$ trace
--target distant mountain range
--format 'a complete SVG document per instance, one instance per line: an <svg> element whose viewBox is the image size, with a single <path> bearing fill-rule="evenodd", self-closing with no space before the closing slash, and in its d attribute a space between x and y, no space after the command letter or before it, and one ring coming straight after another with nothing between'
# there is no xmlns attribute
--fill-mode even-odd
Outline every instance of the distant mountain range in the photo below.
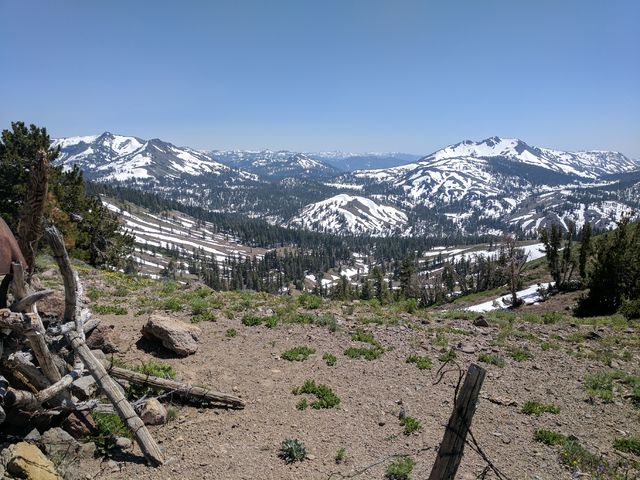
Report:
<svg viewBox="0 0 640 480"><path fill-rule="evenodd" d="M372 235L406 235L499 234L506 229L515 229L533 235L539 226L554 222L565 226L569 220L581 225L585 222L608 229L623 215L640 209L640 164L618 152L601 151L567 152L531 146L520 140L493 137L477 142L467 140L444 148L421 158L407 154L393 153L360 154L337 152L311 153L284 151L203 151L173 145L158 139L147 140L105 132L97 136L64 138L53 141L62 150L58 161L66 166L78 165L90 180L119 184L154 192L189 205L264 218L271 223L339 234ZM373 165L381 168L352 168Z"/></svg>

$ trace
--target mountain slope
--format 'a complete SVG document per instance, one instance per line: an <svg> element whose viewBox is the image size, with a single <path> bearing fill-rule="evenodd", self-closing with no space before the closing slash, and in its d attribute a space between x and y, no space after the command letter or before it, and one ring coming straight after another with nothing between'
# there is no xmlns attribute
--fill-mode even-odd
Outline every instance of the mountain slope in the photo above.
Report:
<svg viewBox="0 0 640 480"><path fill-rule="evenodd" d="M339 173L338 169L321 161L314 159L303 153L298 153L287 151L273 151L269 150L255 151L223 151L215 150L210 152L211 157L227 165L254 173L266 179L277 180L286 177L301 177L318 179L332 177Z"/></svg>
<svg viewBox="0 0 640 480"><path fill-rule="evenodd" d="M76 165L82 169L88 179L100 181L129 181L133 180L154 181L161 179L207 175L217 176L226 175L248 180L255 178L246 172L236 171L218 162L206 154L190 148L176 146L158 139L146 140L130 136L114 135L108 131L100 135L59 139L53 142L52 147L60 147L60 155L57 162L65 166Z"/></svg>
<svg viewBox="0 0 640 480"><path fill-rule="evenodd" d="M405 229L408 219L406 213L394 207L382 205L373 200L359 196L355 196L344 194L340 194L322 201L305 206L300 213L290 221L290 225L328 233L383 236L406 233Z"/></svg>

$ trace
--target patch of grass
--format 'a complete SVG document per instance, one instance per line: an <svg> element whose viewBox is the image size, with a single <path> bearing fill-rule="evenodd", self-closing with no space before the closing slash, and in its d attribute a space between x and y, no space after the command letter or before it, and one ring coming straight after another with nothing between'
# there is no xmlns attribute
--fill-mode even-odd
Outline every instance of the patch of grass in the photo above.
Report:
<svg viewBox="0 0 640 480"><path fill-rule="evenodd" d="M322 358L325 361L328 366L335 366L337 362L337 359L335 355L329 353L325 353Z"/></svg>
<svg viewBox="0 0 640 480"><path fill-rule="evenodd" d="M243 325L248 326L256 326L260 325L263 321L265 317L261 317L247 314L242 317L241 322Z"/></svg>
<svg viewBox="0 0 640 480"><path fill-rule="evenodd" d="M303 411L308 407L308 403L307 399L303 398L297 402L296 407L297 410Z"/></svg>
<svg viewBox="0 0 640 480"><path fill-rule="evenodd" d="M104 315L108 314L119 315L125 315L129 312L127 308L115 305L95 305L91 307L94 313Z"/></svg>
<svg viewBox="0 0 640 480"><path fill-rule="evenodd" d="M640 437L632 436L623 438L617 439L614 442L613 447L617 450L627 453L633 454L640 457Z"/></svg>
<svg viewBox="0 0 640 480"><path fill-rule="evenodd" d="M176 371L173 366L153 360L148 360L150 361L135 366L131 369L136 372L151 376L167 379L174 379L176 375ZM147 395L156 395L162 390L155 388L142 386L131 384L128 391L130 395L138 398Z"/></svg>
<svg viewBox="0 0 640 480"><path fill-rule="evenodd" d="M564 319L564 315L562 313L555 311L551 311L553 312L548 312L543 314L542 317L542 322L547 325L552 324L554 324L560 322Z"/></svg>
<svg viewBox="0 0 640 480"><path fill-rule="evenodd" d="M307 379L302 386L293 389L292 392L295 395L308 394L317 396L317 400L311 402L310 406L315 409L325 409L337 407L340 403L340 399L331 389L331 388L324 384L316 384L314 380Z"/></svg>
<svg viewBox="0 0 640 480"><path fill-rule="evenodd" d="M225 333L225 337L230 338L236 337L237 335L237 331L233 328L228 328Z"/></svg>
<svg viewBox="0 0 640 480"><path fill-rule="evenodd" d="M455 350L451 349L446 352L441 354L438 358L438 360L444 363L446 363L455 360L457 357Z"/></svg>
<svg viewBox="0 0 640 480"><path fill-rule="evenodd" d="M316 309L320 308L323 302L322 297L308 293L304 293L298 296L298 304L304 308L311 309Z"/></svg>
<svg viewBox="0 0 640 480"><path fill-rule="evenodd" d="M315 325L327 327L330 332L336 332L337 328L337 322L335 316L331 314L323 314L321 315L317 315L313 322Z"/></svg>
<svg viewBox="0 0 640 480"><path fill-rule="evenodd" d="M406 416L400 420L400 425L404 427L404 432L403 430L404 435L408 436L415 432L419 431L422 427L421 423L415 418L408 416Z"/></svg>
<svg viewBox="0 0 640 480"><path fill-rule="evenodd" d="M177 409L173 406L169 406L167 409L167 423L174 421L177 417L177 413L178 415Z"/></svg>
<svg viewBox="0 0 640 480"><path fill-rule="evenodd" d="M162 296L167 296L173 294L177 288L177 282L173 281L165 281L163 285L161 290L160 293Z"/></svg>
<svg viewBox="0 0 640 480"><path fill-rule="evenodd" d="M620 372L599 372L585 376L584 387L591 398L599 398L606 403L609 403L613 401L613 388L614 380L621 377Z"/></svg>
<svg viewBox="0 0 640 480"><path fill-rule="evenodd" d="M92 416L96 424L97 435L93 439L99 452L104 455L108 455L116 446L116 438L121 437L132 438L132 435L120 417L114 413L92 412Z"/></svg>
<svg viewBox="0 0 640 480"><path fill-rule="evenodd" d="M310 355L315 353L316 349L305 346L297 346L299 347L294 347L286 351L281 354L281 358L285 360L292 361L305 361Z"/></svg>
<svg viewBox="0 0 640 480"><path fill-rule="evenodd" d="M481 353L478 357L478 361L489 364L502 368L505 366L505 362L503 358L499 356L483 353Z"/></svg>
<svg viewBox="0 0 640 480"><path fill-rule="evenodd" d="M299 440L295 439L285 439L282 443L280 448L279 457L284 460L286 464L291 464L291 463L304 461L306 458L306 449L303 442Z"/></svg>
<svg viewBox="0 0 640 480"><path fill-rule="evenodd" d="M414 467L416 462L412 457L406 456L397 459L386 467L385 472L384 478L387 480L409 480Z"/></svg>
<svg viewBox="0 0 640 480"><path fill-rule="evenodd" d="M538 442L543 443L550 446L556 445L560 445L564 444L567 440L566 436L559 433L551 430L540 429L535 431L534 436L534 440Z"/></svg>
<svg viewBox="0 0 640 480"><path fill-rule="evenodd" d="M87 289L87 297L93 302L97 301L98 299L102 297L103 293L101 290L93 286L89 286Z"/></svg>
<svg viewBox="0 0 640 480"><path fill-rule="evenodd" d="M205 299L200 297L195 297L190 303L191 311L192 315L201 315L205 313L205 312L209 312L209 307L208 303Z"/></svg>
<svg viewBox="0 0 640 480"><path fill-rule="evenodd" d="M199 323L203 321L215 322L217 320L215 316L211 311L208 310L200 314L195 315L191 317L191 323Z"/></svg>
<svg viewBox="0 0 640 480"><path fill-rule="evenodd" d="M531 359L533 356L530 351L520 348L513 348L509 350L508 355L513 359L519 362Z"/></svg>
<svg viewBox="0 0 640 480"><path fill-rule="evenodd" d="M411 355L406 358L406 363L413 363L421 370L428 369L432 369L432 362L430 358L426 356Z"/></svg>
<svg viewBox="0 0 640 480"><path fill-rule="evenodd" d="M552 349L554 350L558 350L560 348L560 344L555 341L552 340L541 343L540 346L543 351L548 351Z"/></svg>
<svg viewBox="0 0 640 480"><path fill-rule="evenodd" d="M521 409L521 413L529 415L534 415L538 416L543 413L547 413L558 414L560 411L559 407L555 406L551 404L543 404L536 401L529 400L525 403Z"/></svg>
<svg viewBox="0 0 640 480"><path fill-rule="evenodd" d="M364 347L363 348L349 347L343 352L347 357L355 359L359 358L363 358L370 361L379 358L384 352L384 350L378 347L372 347L368 348Z"/></svg>
<svg viewBox="0 0 640 480"><path fill-rule="evenodd" d="M183 306L182 302L177 298L175 297L170 297L165 300L162 305L162 309L169 311L175 312L180 311L182 310Z"/></svg>
<svg viewBox="0 0 640 480"><path fill-rule="evenodd" d="M431 343L434 347L441 348L446 348L448 345L448 340L446 336L442 334L438 333L435 337L431 339Z"/></svg>
<svg viewBox="0 0 640 480"><path fill-rule="evenodd" d="M274 315L275 316L270 316L265 319L264 323L267 328L273 328L277 327L279 321L278 317Z"/></svg>
<svg viewBox="0 0 640 480"><path fill-rule="evenodd" d="M374 346L379 346L379 343L375 339L373 333L364 331L364 330L358 328L355 332L352 333L351 338L353 341L357 341L370 344Z"/></svg>
<svg viewBox="0 0 640 480"><path fill-rule="evenodd" d="M341 464L345 462L347 457L346 453L346 449L343 447L337 449L334 459L336 464Z"/></svg>

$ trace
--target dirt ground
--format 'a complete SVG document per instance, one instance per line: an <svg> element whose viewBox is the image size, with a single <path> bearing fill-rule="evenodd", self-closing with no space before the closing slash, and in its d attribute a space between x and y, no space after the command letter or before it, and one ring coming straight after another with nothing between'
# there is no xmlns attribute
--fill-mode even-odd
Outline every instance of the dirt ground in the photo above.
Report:
<svg viewBox="0 0 640 480"><path fill-rule="evenodd" d="M559 461L558 449L533 441L534 430L544 428L575 436L585 448L612 462L621 459L612 446L615 439L628 435L640 435L640 410L621 397L607 403L589 399L582 382L586 374L612 369L599 362L568 353L589 349L589 344L613 334L627 340L637 339L638 331L631 328L598 327L598 337L576 345L562 340L578 332L592 331L593 327L561 322L556 324L518 323L517 333L505 335L504 326L475 327L471 319L444 319L439 313L417 316L401 313L398 324L360 325L357 312L347 317L337 310L338 330L332 334L327 328L313 325L245 326L241 322L242 313L230 319L218 312L216 322L202 322L198 353L186 358L173 358L164 351L146 351L139 347L140 330L147 317L102 315L103 320L114 325L122 338L118 357L131 365L157 357L175 367L178 379L238 395L247 402L243 411L179 406L177 419L161 427L150 427L169 461L160 468L147 468L137 447L111 462L96 460L85 468L99 479L291 479L382 478L392 455L411 455L417 462L411 478L427 478L452 408L458 373L454 365L437 384L438 357L446 347L432 345L438 331L457 352L457 362L464 371L483 352L503 356L505 368L480 363L488 371L471 430L485 454L508 479L576 479ZM329 385L342 400L338 408L300 411L295 408L300 398L291 392L308 378ZM366 346L353 341L349 333L357 324L373 334L386 350L378 360L350 359L342 353L350 346ZM278 456L280 443L289 437L304 441L310 459L287 466ZM483 472L487 463L467 446L457 479L475 479ZM528 399L559 406L560 414L525 415L519 411ZM280 359L281 352L301 344L315 348L316 353L300 363ZM422 430L406 437L398 419L401 400L408 414L421 422ZM634 346L626 360L615 359L616 368L639 375L640 351ZM432 370L420 370L405 360L411 354L427 355L434 361ZM518 362L507 355L507 348L527 347L534 358ZM550 338L557 338L561 347L544 351L540 344ZM334 460L337 449L346 448L347 461L339 466ZM336 366L328 366L321 357L326 351L338 357ZM189 312L171 314L187 323L190 319ZM228 328L237 329L237 337L225 338ZM497 478L490 471L485 478Z"/></svg>

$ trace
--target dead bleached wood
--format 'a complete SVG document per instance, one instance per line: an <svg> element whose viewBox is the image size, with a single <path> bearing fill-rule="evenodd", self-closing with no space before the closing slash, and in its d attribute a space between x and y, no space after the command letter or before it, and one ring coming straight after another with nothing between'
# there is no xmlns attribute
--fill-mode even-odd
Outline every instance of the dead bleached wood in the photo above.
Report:
<svg viewBox="0 0 640 480"><path fill-rule="evenodd" d="M21 299L13 304L9 307L10 310L16 312L25 311L29 307L41 300L49 296L54 293L53 290L41 290L32 293Z"/></svg>
<svg viewBox="0 0 640 480"><path fill-rule="evenodd" d="M61 375L56 366L52 354L49 349L45 339L45 330L36 308L35 303L27 308L31 310L30 321L30 329L24 332L27 338L40 367L51 384L55 383L61 379ZM13 293L17 302L29 295L24 279L24 271L21 263L13 263ZM66 396L70 399L67 392Z"/></svg>
<svg viewBox="0 0 640 480"><path fill-rule="evenodd" d="M458 395L457 401L449 421L442 441L438 450L438 454L428 480L453 480L456 474L462 458L466 439L476 407L478 396L486 374L486 370L472 363L468 369L464 383Z"/></svg>
<svg viewBox="0 0 640 480"><path fill-rule="evenodd" d="M140 386L152 387L170 391L178 396L225 405L230 408L239 409L243 409L245 405L243 400L235 396L224 393L214 391L207 388L195 386L173 380L165 379L125 369L111 365L112 366L108 366L108 371L113 377L122 379Z"/></svg>
<svg viewBox="0 0 640 480"><path fill-rule="evenodd" d="M4 361L6 367L12 370L12 373L22 375L31 386L37 391L42 390L48 387L50 383L38 368L30 361L29 356L26 352L14 352L7 357Z"/></svg>
<svg viewBox="0 0 640 480"><path fill-rule="evenodd" d="M149 462L154 466L162 465L164 462L164 457L157 444L144 424L116 384L114 380L110 377L105 368L95 357L91 352L84 341L74 330L66 334L66 337L75 351L81 359L94 378L99 387L103 390L109 400L113 405L120 416L134 436L143 453Z"/></svg>

